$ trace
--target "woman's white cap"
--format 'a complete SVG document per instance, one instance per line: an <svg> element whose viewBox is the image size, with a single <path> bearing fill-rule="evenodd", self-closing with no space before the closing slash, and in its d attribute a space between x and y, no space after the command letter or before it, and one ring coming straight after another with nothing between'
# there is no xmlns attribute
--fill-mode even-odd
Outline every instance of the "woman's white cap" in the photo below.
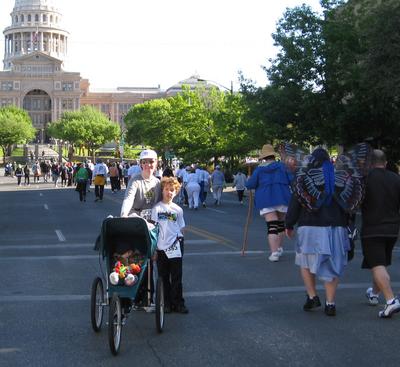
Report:
<svg viewBox="0 0 400 367"><path fill-rule="evenodd" d="M154 150L146 149L147 150L143 150L140 154L140 160L147 159L152 159L157 160L157 154Z"/></svg>

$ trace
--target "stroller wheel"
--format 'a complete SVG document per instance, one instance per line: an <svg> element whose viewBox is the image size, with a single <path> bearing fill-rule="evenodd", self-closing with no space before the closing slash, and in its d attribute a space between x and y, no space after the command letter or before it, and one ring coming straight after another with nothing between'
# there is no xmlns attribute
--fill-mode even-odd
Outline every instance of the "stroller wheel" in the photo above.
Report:
<svg viewBox="0 0 400 367"><path fill-rule="evenodd" d="M108 334L109 344L112 355L117 355L119 351L120 347L122 330L122 315L121 302L119 296L116 294L114 294L111 300L109 310L109 315Z"/></svg>
<svg viewBox="0 0 400 367"><path fill-rule="evenodd" d="M103 284L101 278L96 277L92 283L91 296L91 319L92 327L95 332L99 332L101 328L102 324L103 317L104 295L104 291Z"/></svg>
<svg viewBox="0 0 400 367"><path fill-rule="evenodd" d="M156 327L158 332L160 333L163 331L164 321L164 313L165 309L164 308L165 304L164 293L163 279L162 277L158 277L157 281L156 292L155 312L156 316Z"/></svg>

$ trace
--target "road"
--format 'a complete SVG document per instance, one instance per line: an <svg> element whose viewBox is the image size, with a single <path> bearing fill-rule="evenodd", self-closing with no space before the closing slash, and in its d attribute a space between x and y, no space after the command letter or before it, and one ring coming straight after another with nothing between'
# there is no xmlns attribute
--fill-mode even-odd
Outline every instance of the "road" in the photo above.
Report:
<svg viewBox="0 0 400 367"><path fill-rule="evenodd" d="M377 317L378 308L367 305L364 293L369 284L369 273L360 269L361 257L358 242L355 258L348 266L337 295L337 317L326 317L322 309L308 313L301 310L306 297L298 269L294 264L294 242L286 240L283 259L278 263L268 262L265 244L265 225L255 213L250 228L247 254L243 257L240 253L247 207L238 204L234 193L224 193L222 205L194 211L185 208L186 234L184 265L184 291L189 315L168 314L163 334L156 333L154 314L133 311L123 329L121 352L116 358L109 353L106 324L98 335L92 331L90 323L90 289L92 280L99 272L98 254L92 249L103 219L109 215L118 216L124 192L113 194L107 188L103 203L95 203L92 190L86 203L79 202L77 193L72 188L53 188L49 183L17 188L14 179L0 177L0 269L0 366L111 366L122 365L159 366L352 366L376 365L397 366L400 362L397 351L400 314L386 321ZM399 246L395 250L391 272L396 291L400 289Z"/></svg>

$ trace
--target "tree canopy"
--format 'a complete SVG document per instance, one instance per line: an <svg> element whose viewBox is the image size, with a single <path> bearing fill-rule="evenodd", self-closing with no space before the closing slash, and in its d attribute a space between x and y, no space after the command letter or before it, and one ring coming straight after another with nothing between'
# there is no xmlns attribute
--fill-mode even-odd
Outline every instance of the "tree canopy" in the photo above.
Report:
<svg viewBox="0 0 400 367"><path fill-rule="evenodd" d="M366 139L370 140L375 146L383 148L397 161L400 157L400 148L397 143L400 127L399 121L400 35L397 28L400 21L400 3L396 1L348 0L321 0L323 11L321 15L305 5L286 10L273 35L279 53L264 67L271 84L257 89L251 81L242 79L242 91L249 107L250 117L255 125L262 129L265 140L287 139L297 143L319 143L351 145Z"/></svg>
<svg viewBox="0 0 400 367"><path fill-rule="evenodd" d="M27 112L12 105L0 108L0 145L3 151L4 161L6 156L11 150L11 145L17 144L26 143L32 139L35 135L36 130L32 125L31 119Z"/></svg>
<svg viewBox="0 0 400 367"><path fill-rule="evenodd" d="M245 115L245 107L241 95L224 93L215 88L208 90L201 88L194 90L185 87L182 92L175 96L164 99L148 101L142 104L134 106L125 117L125 122L127 126L127 141L132 144L143 144L151 146L161 154L165 152L173 152L178 156L188 161L206 162L212 158L217 159L222 156L229 156L233 154L244 153L250 150L251 142L247 133L249 127Z"/></svg>
<svg viewBox="0 0 400 367"><path fill-rule="evenodd" d="M119 125L111 121L102 113L93 107L87 106L83 106L79 111L69 111L64 113L59 121L54 122L50 124L47 131L50 136L67 141L75 146L85 146L91 153L94 156L96 148L98 149L107 142L118 141L121 133Z"/></svg>

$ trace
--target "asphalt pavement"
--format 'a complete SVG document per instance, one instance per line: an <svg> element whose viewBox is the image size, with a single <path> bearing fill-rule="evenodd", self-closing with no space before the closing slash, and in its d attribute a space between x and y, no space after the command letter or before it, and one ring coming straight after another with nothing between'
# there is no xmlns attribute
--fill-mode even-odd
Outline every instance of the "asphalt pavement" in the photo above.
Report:
<svg viewBox="0 0 400 367"><path fill-rule="evenodd" d="M194 211L184 208L185 221L184 292L189 314L167 314L163 334L156 333L154 314L136 311L131 313L123 329L121 352L116 358L111 355L108 345L108 327L105 319L100 333L93 333L90 322L90 290L93 279L101 274L98 255L93 246L103 220L109 215L118 216L124 192L114 194L106 187L104 202L94 202L93 187L85 203L79 202L77 193L71 188L54 188L50 182L17 187L15 178L6 177L0 169L0 269L0 366L112 366L127 365L154 366L339 366L398 366L400 361L397 351L400 313L389 320L377 318L377 314L382 305L371 307L366 303L365 290L370 285L370 273L360 269L361 255L358 242L354 260L348 265L337 294L337 317L326 317L322 308L308 313L302 310L305 293L298 269L294 264L294 241L285 240L285 252L280 262L272 263L267 260L265 225L256 213L252 214L246 256L240 256L248 206L239 204L233 191L224 192L222 206L214 207L212 198L208 197L208 207ZM396 246L390 270L395 291L400 289L399 247ZM323 300L323 290L319 282L320 295Z"/></svg>

